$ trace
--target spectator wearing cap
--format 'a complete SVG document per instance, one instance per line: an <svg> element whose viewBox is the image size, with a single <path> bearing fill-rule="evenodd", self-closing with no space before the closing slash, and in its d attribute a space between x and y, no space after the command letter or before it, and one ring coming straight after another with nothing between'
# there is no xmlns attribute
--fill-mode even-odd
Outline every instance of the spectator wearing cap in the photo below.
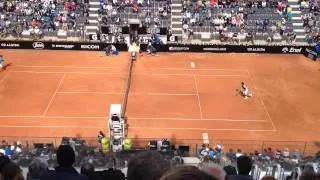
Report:
<svg viewBox="0 0 320 180"><path fill-rule="evenodd" d="M41 178L48 170L48 162L43 159L39 158L35 158L29 165L28 170L29 171L27 175L27 180L37 180Z"/></svg>
<svg viewBox="0 0 320 180"><path fill-rule="evenodd" d="M74 151L71 146L67 145L60 145L57 151L57 157L58 167L57 167L52 171L48 171L45 175L41 177L41 180L84 180L88 179L84 176L79 174L78 173L72 166L75 161L75 155Z"/></svg>

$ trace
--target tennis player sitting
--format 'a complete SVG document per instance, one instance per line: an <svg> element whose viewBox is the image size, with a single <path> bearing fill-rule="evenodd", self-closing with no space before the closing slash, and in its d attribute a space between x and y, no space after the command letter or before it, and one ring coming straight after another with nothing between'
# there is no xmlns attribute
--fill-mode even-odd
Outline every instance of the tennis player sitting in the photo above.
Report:
<svg viewBox="0 0 320 180"><path fill-rule="evenodd" d="M4 68L4 60L2 55L0 55L0 73L3 69L4 71L5 66Z"/></svg>
<svg viewBox="0 0 320 180"><path fill-rule="evenodd" d="M252 97L252 92L250 92L248 88L244 83L245 82L241 82L241 86L240 93L243 98L246 99L249 97Z"/></svg>

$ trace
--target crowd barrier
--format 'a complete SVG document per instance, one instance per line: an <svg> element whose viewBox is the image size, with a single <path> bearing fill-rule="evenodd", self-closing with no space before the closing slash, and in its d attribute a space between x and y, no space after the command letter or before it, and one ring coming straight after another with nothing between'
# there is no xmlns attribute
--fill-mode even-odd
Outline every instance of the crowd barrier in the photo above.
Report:
<svg viewBox="0 0 320 180"><path fill-rule="evenodd" d="M224 147L224 151L227 152L231 148L236 152L238 148L247 153L256 151L261 152L265 149L270 147L274 150L278 149L282 151L287 147L291 152L296 150L300 152L303 156L313 156L320 151L320 142L312 141L280 141L258 140L224 140L211 138L209 141L210 146L213 147L219 144ZM4 140L10 144L12 144L17 141L24 145L29 145L27 146L31 148L34 144L51 144L55 147L58 147L61 143L62 137L9 137L1 136L0 141ZM189 156L195 156L199 151L203 143L203 139L172 139L168 138L172 145L174 145L177 149L180 146L187 146L189 150ZM133 147L139 149L143 149L147 147L148 143L152 140L162 140L156 138L148 139L136 138L132 138ZM100 146L96 137L76 137L82 140L85 140L87 145L94 147Z"/></svg>
<svg viewBox="0 0 320 180"><path fill-rule="evenodd" d="M242 45L205 45L171 44L165 44L161 45L156 45L155 47L158 52L202 52L225 53L261 53L284 54L301 54L312 53L316 58L318 55L314 50L313 52L314 47L308 46L274 46L254 45L250 45L246 46ZM97 51L102 51L110 44L106 43L82 42L60 42L38 41L0 41L0 49L34 49L39 50L43 49L48 50L74 50ZM120 51L127 51L127 44L112 44ZM146 51L146 44L141 44L141 50Z"/></svg>

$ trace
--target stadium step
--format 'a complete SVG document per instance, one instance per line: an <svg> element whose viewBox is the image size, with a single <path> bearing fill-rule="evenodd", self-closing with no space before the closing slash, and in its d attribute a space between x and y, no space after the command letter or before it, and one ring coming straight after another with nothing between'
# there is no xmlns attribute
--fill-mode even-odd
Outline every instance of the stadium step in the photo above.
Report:
<svg viewBox="0 0 320 180"><path fill-rule="evenodd" d="M182 7L182 4L180 3L178 4L173 4L170 6L175 7Z"/></svg>
<svg viewBox="0 0 320 180"><path fill-rule="evenodd" d="M306 43L307 42L305 38L302 39L296 38L295 42L302 42Z"/></svg>
<svg viewBox="0 0 320 180"><path fill-rule="evenodd" d="M301 14L301 11L292 11L292 14Z"/></svg>
<svg viewBox="0 0 320 180"><path fill-rule="evenodd" d="M181 17L181 12L171 12L172 16L179 16L180 15Z"/></svg>
<svg viewBox="0 0 320 180"><path fill-rule="evenodd" d="M98 24L100 22L96 19L92 20L90 19L87 21L91 24Z"/></svg>
<svg viewBox="0 0 320 180"><path fill-rule="evenodd" d="M296 2L294 3L298 4L299 0L288 0L288 2Z"/></svg>
<svg viewBox="0 0 320 180"><path fill-rule="evenodd" d="M97 12L100 8L98 7L91 7L90 6L89 11L93 11Z"/></svg>
<svg viewBox="0 0 320 180"><path fill-rule="evenodd" d="M171 0L172 4L182 4L183 1L181 0Z"/></svg>
<svg viewBox="0 0 320 180"><path fill-rule="evenodd" d="M304 32L296 32L294 33L298 36L305 36L307 34Z"/></svg>
<svg viewBox="0 0 320 180"><path fill-rule="evenodd" d="M303 29L294 29L294 32L301 32L305 33L305 30Z"/></svg>
<svg viewBox="0 0 320 180"><path fill-rule="evenodd" d="M300 8L300 5L293 3L295 4L289 5L293 8Z"/></svg>
<svg viewBox="0 0 320 180"><path fill-rule="evenodd" d="M171 12L177 12L181 13L181 9L172 9Z"/></svg>
<svg viewBox="0 0 320 180"><path fill-rule="evenodd" d="M93 20L98 20L98 18L96 17L89 17L91 16L87 17L87 19L88 21Z"/></svg>
<svg viewBox="0 0 320 180"><path fill-rule="evenodd" d="M90 29L95 30L99 30L99 27L97 26L92 26L88 25L87 27L86 25L86 30Z"/></svg>
<svg viewBox="0 0 320 180"><path fill-rule="evenodd" d="M181 22L182 19L181 16L174 16L170 19L173 21L177 22L177 21Z"/></svg>
<svg viewBox="0 0 320 180"><path fill-rule="evenodd" d="M91 1L90 0L89 5L100 5L100 2L98 1Z"/></svg>
<svg viewBox="0 0 320 180"><path fill-rule="evenodd" d="M303 23L299 23L301 22L297 23L292 23L293 26L297 26L302 27L303 25Z"/></svg>
<svg viewBox="0 0 320 180"><path fill-rule="evenodd" d="M99 15L100 14L94 13L89 13L89 17L98 17Z"/></svg>
<svg viewBox="0 0 320 180"><path fill-rule="evenodd" d="M305 35L300 35L298 36L297 34L296 39L304 39L305 41L306 37Z"/></svg>
<svg viewBox="0 0 320 180"><path fill-rule="evenodd" d="M182 28L182 24L172 24L172 28Z"/></svg>
<svg viewBox="0 0 320 180"><path fill-rule="evenodd" d="M302 17L300 16L295 16L297 17L292 17L292 20L302 20Z"/></svg>
<svg viewBox="0 0 320 180"><path fill-rule="evenodd" d="M86 33L87 35L90 34L97 34L97 30L95 29L86 29Z"/></svg>

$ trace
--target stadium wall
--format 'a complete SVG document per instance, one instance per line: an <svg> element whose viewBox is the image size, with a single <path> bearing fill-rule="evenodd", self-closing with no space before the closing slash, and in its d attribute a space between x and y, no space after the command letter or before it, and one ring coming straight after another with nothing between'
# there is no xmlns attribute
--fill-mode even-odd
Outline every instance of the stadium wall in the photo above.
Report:
<svg viewBox="0 0 320 180"><path fill-rule="evenodd" d="M177 44L165 44L161 45L157 45L156 48L158 52L202 52L225 53L261 53L284 54L301 54L310 53L314 47L308 46L274 46L252 45L245 46L241 45L199 45ZM37 41L0 41L0 49L35 49L39 50L43 49L50 50L74 50L97 51L101 51L105 49L109 44L105 43L83 42L59 42ZM127 44L113 44L121 51L127 51ZM146 44L141 44L141 50L146 50ZM314 55L317 56L317 54L314 50ZM307 53L306 48L310 49Z"/></svg>

